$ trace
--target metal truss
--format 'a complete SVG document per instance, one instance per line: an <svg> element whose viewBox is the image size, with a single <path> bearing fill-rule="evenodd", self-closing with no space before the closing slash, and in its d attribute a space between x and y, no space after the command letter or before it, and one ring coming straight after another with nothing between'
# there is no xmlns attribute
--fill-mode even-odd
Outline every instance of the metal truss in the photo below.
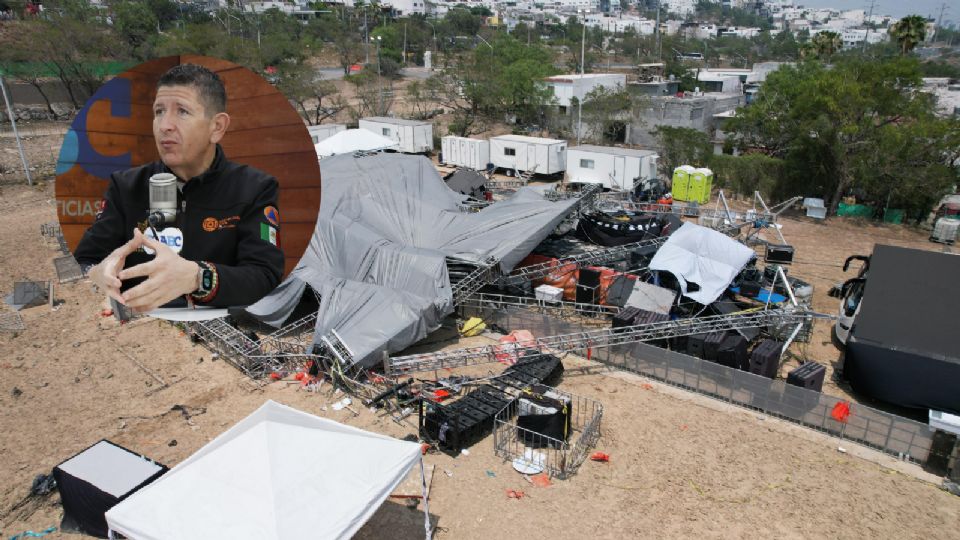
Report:
<svg viewBox="0 0 960 540"><path fill-rule="evenodd" d="M471 264L476 268L452 284L453 305L460 305L465 299L473 294L486 285L496 281L499 276L499 261L491 258L480 265ZM447 261L450 262L463 263L459 261Z"/></svg>
<svg viewBox="0 0 960 540"><path fill-rule="evenodd" d="M584 266L596 265L613 261L624 260L629 257L630 253L634 250L645 247L663 245L669 237L659 237L641 241L588 252L575 256L522 267L517 269L512 273L500 279L500 285L519 285L525 282L543 278L558 270L562 270L564 273L575 270Z"/></svg>
<svg viewBox="0 0 960 540"><path fill-rule="evenodd" d="M801 308L788 307L752 312L675 320L629 327L613 328L540 338L525 347L521 346L512 352L519 354L523 351L546 352L563 352L611 346L697 334L792 323L797 324L809 319L830 317ZM497 362L496 354L503 352L497 344L485 346L390 358L383 363L388 376L400 376L405 374Z"/></svg>
<svg viewBox="0 0 960 540"><path fill-rule="evenodd" d="M560 301L561 302L550 302L533 298L493 294L478 293L468 297L461 303L459 307L478 309L491 309L500 310L510 308L524 308L547 314L563 316L577 315L592 318L607 320L623 308L611 306Z"/></svg>

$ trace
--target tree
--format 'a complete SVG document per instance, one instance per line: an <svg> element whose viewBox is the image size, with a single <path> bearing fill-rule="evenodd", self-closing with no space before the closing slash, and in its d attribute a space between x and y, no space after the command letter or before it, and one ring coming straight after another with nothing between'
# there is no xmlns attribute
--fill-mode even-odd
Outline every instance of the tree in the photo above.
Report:
<svg viewBox="0 0 960 540"><path fill-rule="evenodd" d="M712 152L712 147L709 136L705 133L695 129L678 127L659 126L654 133L658 141L661 173L667 178L671 177L675 168L682 165L691 165L697 167L707 166Z"/></svg>
<svg viewBox="0 0 960 540"><path fill-rule="evenodd" d="M622 88L611 89L599 86L586 94L582 105L583 123L586 129L587 137L600 143L610 143L623 142L624 136L623 130L626 124L631 122L636 105L635 100L628 91Z"/></svg>
<svg viewBox="0 0 960 540"><path fill-rule="evenodd" d="M328 119L335 117L348 106L332 81L318 79L316 73L308 64L290 61L282 63L278 67L277 87L288 99L310 125L318 125Z"/></svg>
<svg viewBox="0 0 960 540"><path fill-rule="evenodd" d="M111 15L114 31L136 52L149 38L157 33L159 26L159 21L146 2L118 1L111 4ZM145 59L146 55L140 54L139 59Z"/></svg>
<svg viewBox="0 0 960 540"><path fill-rule="evenodd" d="M822 59L829 59L842 48L842 38L838 33L829 31L823 31L817 33L811 40L803 45L800 49L800 53L801 57L806 58L816 57Z"/></svg>
<svg viewBox="0 0 960 540"><path fill-rule="evenodd" d="M926 19L918 15L911 15L900 19L890 27L890 33L900 46L901 55L905 55L909 53L920 43L925 39L926 33Z"/></svg>
<svg viewBox="0 0 960 540"><path fill-rule="evenodd" d="M785 66L770 74L754 102L737 113L727 124L740 146L786 161L786 174L795 193L826 198L831 211L835 211L842 197L853 189L871 193L882 203L881 196L920 201L940 195L939 189L957 180L957 172L949 160L956 155L957 120L936 118L931 95L921 92L920 67L915 59L902 57L875 60L841 57L831 69L816 61L807 61L795 66ZM923 174L923 181L907 178Z"/></svg>

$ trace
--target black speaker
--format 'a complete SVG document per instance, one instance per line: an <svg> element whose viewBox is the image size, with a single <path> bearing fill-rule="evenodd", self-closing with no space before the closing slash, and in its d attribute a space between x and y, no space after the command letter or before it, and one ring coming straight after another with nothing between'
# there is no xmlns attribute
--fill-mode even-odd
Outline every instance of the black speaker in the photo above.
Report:
<svg viewBox="0 0 960 540"><path fill-rule="evenodd" d="M760 283L755 281L746 281L741 284L740 289L740 293L742 296L754 298L760 293L761 287Z"/></svg>
<svg viewBox="0 0 960 540"><path fill-rule="evenodd" d="M783 344L777 340L767 339L760 342L753 350L750 357L750 372L756 374L773 379L777 376L782 348Z"/></svg>
<svg viewBox="0 0 960 540"><path fill-rule="evenodd" d="M717 361L720 347L727 336L727 332L713 332L708 334L704 341L703 355L703 359L711 361Z"/></svg>
<svg viewBox="0 0 960 540"><path fill-rule="evenodd" d="M704 353L705 341L708 335L708 334L700 333L702 334L695 334L688 336L686 344L686 350L687 354L700 358L704 358Z"/></svg>
<svg viewBox="0 0 960 540"><path fill-rule="evenodd" d="M593 304L598 303L599 297L599 285L586 285L578 283L576 287L576 303Z"/></svg>
<svg viewBox="0 0 960 540"><path fill-rule="evenodd" d="M717 360L720 364L745 371L749 370L749 358L747 353L748 343L745 337L738 334L730 334L722 341L718 350Z"/></svg>
<svg viewBox="0 0 960 540"><path fill-rule="evenodd" d="M780 264L791 264L794 256L794 248L790 245L784 245L768 244L766 247L765 261L769 263Z"/></svg>
<svg viewBox="0 0 960 540"><path fill-rule="evenodd" d="M787 383L796 386L819 392L822 391L822 386L824 381L826 370L825 366L815 362L805 362L805 363L788 373Z"/></svg>
<svg viewBox="0 0 960 540"><path fill-rule="evenodd" d="M582 285L596 287L600 285L601 272L587 268L580 268L577 284Z"/></svg>
<svg viewBox="0 0 960 540"><path fill-rule="evenodd" d="M612 324L613 328L619 328L631 326L635 324L635 318L639 315L640 309L635 307L626 307L614 316Z"/></svg>

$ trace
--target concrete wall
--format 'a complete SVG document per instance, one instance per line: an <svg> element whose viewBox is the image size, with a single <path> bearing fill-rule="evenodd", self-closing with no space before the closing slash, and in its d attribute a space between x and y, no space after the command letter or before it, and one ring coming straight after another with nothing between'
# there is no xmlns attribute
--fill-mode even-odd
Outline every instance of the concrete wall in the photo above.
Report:
<svg viewBox="0 0 960 540"><path fill-rule="evenodd" d="M743 96L739 94L722 94L708 97L682 98L671 97L651 98L649 107L640 111L628 128L627 144L655 147L657 143L653 133L659 126L681 127L696 129L712 135L714 127L713 114L735 109L743 104Z"/></svg>

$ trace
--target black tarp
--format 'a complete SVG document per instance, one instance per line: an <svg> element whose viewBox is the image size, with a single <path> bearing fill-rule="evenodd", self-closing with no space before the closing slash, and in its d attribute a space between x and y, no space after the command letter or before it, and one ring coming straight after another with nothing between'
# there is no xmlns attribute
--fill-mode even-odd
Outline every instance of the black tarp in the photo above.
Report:
<svg viewBox="0 0 960 540"><path fill-rule="evenodd" d="M960 333L957 322L960 305L960 256L905 248L881 245L876 247L871 260L860 311L851 330L844 362L844 373L855 389L878 399L902 406L960 413Z"/></svg>
<svg viewBox="0 0 960 540"><path fill-rule="evenodd" d="M578 221L576 233L578 237L598 245L607 246L618 246L660 236L661 230L661 222L659 216L629 213L608 214L599 212L582 216Z"/></svg>

